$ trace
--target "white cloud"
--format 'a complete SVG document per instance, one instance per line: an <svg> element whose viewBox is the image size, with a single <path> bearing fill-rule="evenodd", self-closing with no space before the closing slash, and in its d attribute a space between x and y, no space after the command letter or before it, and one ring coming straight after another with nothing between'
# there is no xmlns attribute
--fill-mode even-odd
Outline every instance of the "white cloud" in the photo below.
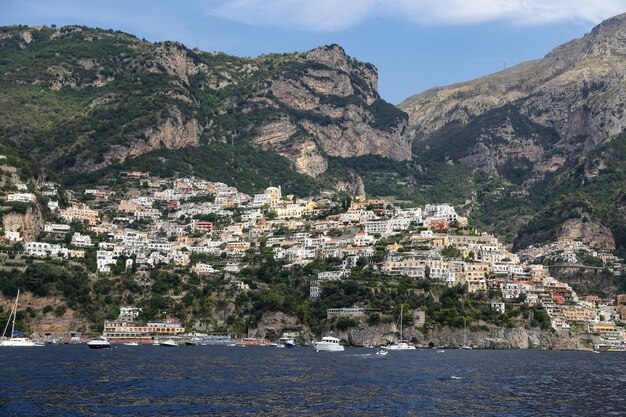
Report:
<svg viewBox="0 0 626 417"><path fill-rule="evenodd" d="M626 11L626 0L218 0L207 10L210 15L254 25L290 28L318 31L332 31L346 29L375 17L410 21L419 24L442 24L459 25L484 23L498 21L516 24L543 24L564 21L581 21L595 23L612 16Z"/></svg>

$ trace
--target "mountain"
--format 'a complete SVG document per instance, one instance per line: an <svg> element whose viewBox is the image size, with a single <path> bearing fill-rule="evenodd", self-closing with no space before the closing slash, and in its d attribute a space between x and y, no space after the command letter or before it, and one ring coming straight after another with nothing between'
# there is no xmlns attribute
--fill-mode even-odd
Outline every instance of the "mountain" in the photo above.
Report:
<svg viewBox="0 0 626 417"><path fill-rule="evenodd" d="M616 214L625 211L623 204L626 181L619 171L625 162L621 151L623 139L616 140L626 127L625 107L626 99L626 59L626 13L604 21L583 37L559 46L541 59L523 63L492 75L447 87L435 88L407 99L398 106L409 115L409 129L415 140L414 154L429 160L461 165L493 175L521 188L521 192L528 201L518 205L536 212L548 208L541 216L545 216L559 204L559 199L565 194L578 192L600 216L601 221L618 234L617 245L622 249L626 247ZM521 241L527 244L533 242L526 233ZM612 249L609 238L604 248Z"/></svg>
<svg viewBox="0 0 626 417"><path fill-rule="evenodd" d="M377 92L377 72L374 66L352 59L337 45L324 46L304 53L274 54L253 58L243 58L189 49L176 42L151 43L121 32L74 26L60 28L14 26L0 28L0 104L4 110L0 116L0 138L37 158L47 167L71 182L94 179L111 167L143 167L156 164L166 171L192 171L250 189L253 182L272 177L293 184L316 184L311 179L327 172L329 158L346 158L373 155L397 161L411 159L410 140L406 133L407 115L382 99Z"/></svg>
<svg viewBox="0 0 626 417"><path fill-rule="evenodd" d="M542 59L524 63L498 73L468 82L431 90L405 100L399 107L409 114L410 127L425 154L438 158L447 158L509 177L521 182L531 182L559 169L573 156L588 152L623 131L626 121L623 117L626 87L622 81L626 70L626 13L603 22L582 38L574 40L556 48ZM452 146L443 139L455 136ZM517 168L517 173L509 172L511 165Z"/></svg>
<svg viewBox="0 0 626 417"><path fill-rule="evenodd" d="M175 42L152 43L121 32L74 26L60 28L15 26L0 29L0 143L40 163L45 173L59 176L67 186L91 185L108 181L108 174L121 170L150 171L157 176L194 175L231 184L248 193L279 183L288 194L308 195L327 190L386 197L399 203L451 202L477 225L520 247L554 238L581 235L584 240L605 249L626 250L626 178L623 174L626 83L626 14L602 22L588 34L554 49L546 56L473 81L432 89L405 100L398 108L379 98L376 67L350 58L340 46L330 45L299 53L271 54L249 59L192 49ZM556 212L569 222L565 228L549 220Z"/></svg>

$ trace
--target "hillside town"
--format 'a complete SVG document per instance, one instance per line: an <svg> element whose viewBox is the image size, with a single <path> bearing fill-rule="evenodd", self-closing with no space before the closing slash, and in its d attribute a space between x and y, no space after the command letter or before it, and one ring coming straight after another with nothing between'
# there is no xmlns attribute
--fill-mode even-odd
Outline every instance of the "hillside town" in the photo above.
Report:
<svg viewBox="0 0 626 417"><path fill-rule="evenodd" d="M251 255L266 249L287 269L308 264L317 259L338 259L337 268L319 273L310 279L310 299L323 299L325 286L349 278L354 267L365 265L384 276L404 276L416 281L427 280L449 287L466 286L468 293L494 293L490 308L502 314L512 302L539 307L547 313L553 330L581 329L599 336L603 349L623 349L626 344L622 324L626 319L626 295L605 299L593 295L581 297L567 284L551 277L545 260L576 265L583 258L616 275L622 274L622 261L610 253L596 251L580 242L564 239L538 247L531 247L515 254L495 237L469 227L467 218L458 214L454 206L445 203L427 204L423 207L400 207L382 199L352 198L347 196L340 201L330 193L311 200L283 194L281 187L269 187L257 194L247 195L224 183L207 181L193 177L170 179L155 177L145 172L123 172L114 184L72 192L53 182L23 183L16 176L5 194L5 202L28 205L39 202L47 206L45 223L37 239L30 239L20 230L3 230L4 245L21 247L20 255L26 258L84 263L101 277L132 271L145 279L152 268L170 265L204 276L228 272L231 289L247 292L250 284L236 278L238 272L247 267ZM328 317L356 317L365 315L368 306L338 306L328 310ZM130 315L128 307L117 320L105 323L105 332L112 336L121 327L142 328L132 325L134 315ZM169 334L178 334L185 330L178 323L150 323L134 335L156 333L155 327L174 329Z"/></svg>

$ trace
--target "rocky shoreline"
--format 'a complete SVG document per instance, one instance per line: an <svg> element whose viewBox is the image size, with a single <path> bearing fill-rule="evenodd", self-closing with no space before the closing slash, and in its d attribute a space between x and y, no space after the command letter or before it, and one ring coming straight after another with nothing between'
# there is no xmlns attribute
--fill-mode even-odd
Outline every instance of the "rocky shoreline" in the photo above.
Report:
<svg viewBox="0 0 626 417"><path fill-rule="evenodd" d="M481 323L479 328L468 326L467 337L463 328L443 327L438 327L428 331L412 327L404 329L404 338L419 346L425 347L442 346L450 348L457 348L466 344L475 349L525 349L548 350L593 350L596 337L585 333L576 334L566 331L560 331L518 328L506 328ZM398 329L395 323L383 322L371 326L366 321L360 321L357 326L342 330L334 329L329 326L323 330L324 334L332 333L342 341L341 343L348 346L377 346L384 345L397 341ZM288 316L282 313L273 313L264 315L257 328L249 330L248 337L276 338L284 327L297 327L302 329L302 335L299 342L305 344L309 344L317 338L309 327L298 324L297 318Z"/></svg>

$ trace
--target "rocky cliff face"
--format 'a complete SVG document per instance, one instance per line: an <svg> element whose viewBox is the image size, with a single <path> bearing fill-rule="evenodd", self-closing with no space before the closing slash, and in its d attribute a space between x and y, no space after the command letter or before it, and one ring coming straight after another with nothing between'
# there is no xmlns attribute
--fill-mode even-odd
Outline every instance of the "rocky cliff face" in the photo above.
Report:
<svg viewBox="0 0 626 417"><path fill-rule="evenodd" d="M579 264L574 265L570 264L560 264L549 266L550 275L562 282L569 284L579 294L592 294L611 299L622 292L618 286L619 280L610 272L605 271L603 268L595 267L586 267Z"/></svg>
<svg viewBox="0 0 626 417"><path fill-rule="evenodd" d="M20 233L24 242L28 242L36 240L39 234L43 230L44 224L44 220L43 215L39 206L29 206L25 213L21 213L13 211L6 214L2 217L3 229L5 231Z"/></svg>
<svg viewBox="0 0 626 417"><path fill-rule="evenodd" d="M301 343L310 343L310 341L314 339L312 334L307 326L303 326L296 317L290 316L280 312L265 313L255 328L249 328L247 337L264 338L270 340L277 341L281 336L284 328L298 328L302 329Z"/></svg>
<svg viewBox="0 0 626 417"><path fill-rule="evenodd" d="M587 201L573 199L563 201L537 215L521 232L515 242L515 248L523 248L535 243L543 243L565 238L581 241L593 248L603 250L615 250L616 244L611 229L604 225L595 213L592 205Z"/></svg>
<svg viewBox="0 0 626 417"><path fill-rule="evenodd" d="M327 156L345 158L367 155L376 155L395 160L411 159L411 142L406 133L407 115L380 99L377 90L377 72L374 66L350 58L340 46L332 45L301 53L267 55L254 59L191 50L176 42L152 43L118 32L71 26L62 28L0 27L0 46L5 53L0 68L0 80L9 87L3 98L3 107L10 109L9 117L0 119L0 131L13 144L37 155L48 165L60 172L86 172L99 170L155 151L186 149L221 142L236 144L245 141L279 154L290 160L295 171L314 177L324 173L328 167ZM29 106L41 110L36 119L21 111L21 89L37 85L41 94L31 95Z"/></svg>
<svg viewBox="0 0 626 417"><path fill-rule="evenodd" d="M494 328L487 330L467 332L467 343L474 348L483 349L530 349L553 350L593 350L593 345L588 338L576 336L566 332L554 333L550 331L529 330L521 328ZM462 329L443 328L434 330L430 336L423 341L436 346L459 347L465 343L465 335Z"/></svg>
<svg viewBox="0 0 626 417"><path fill-rule="evenodd" d="M45 333L54 333L62 335L66 337L68 331L76 331L83 332L88 330L90 326L89 321L83 316L69 308L66 308L63 314L59 316L53 312L42 313L45 306L49 306L56 307L64 304L63 298L59 296L38 297L29 292L21 292L20 297L18 311L23 311L28 309L34 312L36 316L27 315L27 318L30 334L37 338L43 338ZM0 304L4 309L4 311L9 311L15 301L15 298L0 297Z"/></svg>
<svg viewBox="0 0 626 417"><path fill-rule="evenodd" d="M626 64L622 58L626 51L626 13L603 22L582 38L574 40L555 49L542 59L525 63L492 75L475 80L425 92L405 100L399 107L409 114L409 125L417 140L424 143L423 151L428 155L454 160L511 178L510 166L525 172L519 180L527 185L562 167L567 161L591 150L622 131L626 126L626 120L623 116L626 88L622 81L626 72ZM464 146L461 150L445 150L451 145L443 140L452 134L451 126L459 127L453 134L464 137L455 144Z"/></svg>
<svg viewBox="0 0 626 417"><path fill-rule="evenodd" d="M581 241L593 248L612 251L615 250L615 241L609 228L603 224L596 216L586 213L582 213L580 218L566 220L561 226L556 238L565 238L577 241Z"/></svg>
<svg viewBox="0 0 626 417"><path fill-rule="evenodd" d="M445 346L451 348L458 348L466 343L474 348L481 349L531 349L554 350L590 350L594 347L589 341L588 336L579 336L563 332L556 333L551 331L531 330L520 328L504 328L483 326L486 330L475 330L467 332L467 339L463 329L451 328L437 328L426 335L415 328L408 327L404 329L404 337L416 344L424 347L433 346ZM362 321L357 327L335 332L336 337L340 338L344 344L352 346L380 346L397 341L399 328L393 323L381 323L371 327Z"/></svg>
<svg viewBox="0 0 626 417"><path fill-rule="evenodd" d="M281 76L272 82L269 92L275 98L277 107L286 109L290 117L270 122L259 127L254 142L266 148L274 149L295 162L298 171L315 177L328 169L324 155L346 158L367 155L377 155L396 160L411 159L410 140L405 134L406 124L403 114L394 111L396 117L387 128L375 125L380 109L372 105L380 100L377 90L377 73L373 66L350 59L340 46L324 46L297 56L297 61L303 70L299 77Z"/></svg>

